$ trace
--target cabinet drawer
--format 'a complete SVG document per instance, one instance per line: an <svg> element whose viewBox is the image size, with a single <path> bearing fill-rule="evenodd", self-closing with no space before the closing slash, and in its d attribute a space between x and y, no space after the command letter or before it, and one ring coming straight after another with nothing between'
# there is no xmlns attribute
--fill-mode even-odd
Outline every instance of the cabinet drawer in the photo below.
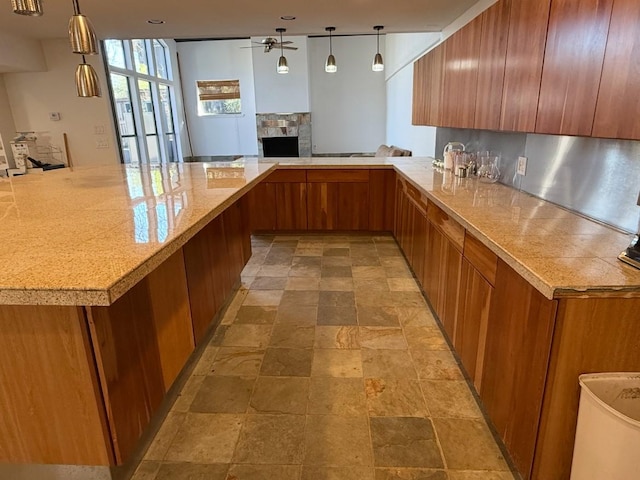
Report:
<svg viewBox="0 0 640 480"><path fill-rule="evenodd" d="M421 212L426 215L428 203L427 199L423 197L423 196L419 190L408 182L405 182L405 190L407 194L412 201Z"/></svg>
<svg viewBox="0 0 640 480"><path fill-rule="evenodd" d="M354 182L369 182L369 169L318 169L316 170L308 170L307 175L307 181L311 183L322 183L339 182L343 183Z"/></svg>
<svg viewBox="0 0 640 480"><path fill-rule="evenodd" d="M270 174L264 181L272 183L306 183L307 179L307 169L283 169L281 170L277 170Z"/></svg>
<svg viewBox="0 0 640 480"><path fill-rule="evenodd" d="M497 255L495 254L477 239L468 232L465 232L464 253L465 258L469 261L492 286L495 286L496 273L497 267Z"/></svg>
<svg viewBox="0 0 640 480"><path fill-rule="evenodd" d="M429 201L427 208L427 216L431 223L441 231L453 244L462 253L464 245L465 229L458 223L454 220L450 218L448 214L434 204Z"/></svg>

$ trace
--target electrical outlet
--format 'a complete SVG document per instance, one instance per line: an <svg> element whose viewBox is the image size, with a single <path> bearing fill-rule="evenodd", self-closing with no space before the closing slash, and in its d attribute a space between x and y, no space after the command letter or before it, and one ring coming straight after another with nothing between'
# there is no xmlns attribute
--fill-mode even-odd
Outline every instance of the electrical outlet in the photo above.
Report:
<svg viewBox="0 0 640 480"><path fill-rule="evenodd" d="M517 174L520 175L524 176L526 175L527 163L527 157L521 156L518 158L517 167Z"/></svg>
<svg viewBox="0 0 640 480"><path fill-rule="evenodd" d="M95 125L94 128L94 134L97 135L104 135L105 133L105 126L103 125Z"/></svg>
<svg viewBox="0 0 640 480"><path fill-rule="evenodd" d="M107 149L109 148L109 144L107 139L100 139L96 140L96 148L99 149Z"/></svg>

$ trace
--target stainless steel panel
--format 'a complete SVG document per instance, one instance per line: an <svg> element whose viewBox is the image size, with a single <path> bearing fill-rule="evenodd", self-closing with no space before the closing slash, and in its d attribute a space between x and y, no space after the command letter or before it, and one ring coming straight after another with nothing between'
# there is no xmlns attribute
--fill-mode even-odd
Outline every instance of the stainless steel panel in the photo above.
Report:
<svg viewBox="0 0 640 480"><path fill-rule="evenodd" d="M441 155L441 150L448 141L461 141L473 149L482 148L501 151L501 182L623 230L634 233L639 229L640 208L636 204L640 189L640 142L580 137L494 132L475 130L439 128L436 137L436 156ZM523 177L516 175L517 158L521 155L528 157L527 174Z"/></svg>

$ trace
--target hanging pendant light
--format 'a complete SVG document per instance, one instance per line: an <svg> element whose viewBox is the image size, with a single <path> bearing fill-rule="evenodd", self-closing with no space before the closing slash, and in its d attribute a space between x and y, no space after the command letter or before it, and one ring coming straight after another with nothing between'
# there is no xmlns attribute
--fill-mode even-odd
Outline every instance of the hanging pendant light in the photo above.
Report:
<svg viewBox="0 0 640 480"><path fill-rule="evenodd" d="M30 16L41 16L43 13L42 4L41 0L11 0L12 7L14 13L21 15Z"/></svg>
<svg viewBox="0 0 640 480"><path fill-rule="evenodd" d="M329 73L333 73L337 72L337 67L335 58L332 52L332 32L335 31L335 27L326 27L325 30L329 32L330 48L330 53L326 61L325 68L325 72Z"/></svg>
<svg viewBox="0 0 640 480"><path fill-rule="evenodd" d="M280 41L281 55L278 61L277 69L277 73L282 74L287 74L289 71L289 69L286 57L284 56L283 43L282 45L283 39L283 33L287 30L283 28L277 28L276 30L280 35Z"/></svg>
<svg viewBox="0 0 640 480"><path fill-rule="evenodd" d="M89 19L80 13L78 0L72 0L74 9L74 13L69 22L69 39L73 53L85 55L94 55L98 54L98 49L95 31Z"/></svg>
<svg viewBox="0 0 640 480"><path fill-rule="evenodd" d="M78 97L101 97L101 90L99 81L96 73L94 69L91 65L86 63L85 55L82 56L83 63L77 66L75 77Z"/></svg>
<svg viewBox="0 0 640 480"><path fill-rule="evenodd" d="M372 66L372 70L375 72L380 72L384 71L384 64L382 56L380 53L380 43L379 45L380 31L385 27L381 26L375 26L373 27L377 32L377 52L374 58Z"/></svg>

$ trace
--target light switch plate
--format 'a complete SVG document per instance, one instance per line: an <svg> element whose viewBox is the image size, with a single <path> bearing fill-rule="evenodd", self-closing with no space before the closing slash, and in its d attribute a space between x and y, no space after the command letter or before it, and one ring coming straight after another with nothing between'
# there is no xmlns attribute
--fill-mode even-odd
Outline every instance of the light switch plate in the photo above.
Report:
<svg viewBox="0 0 640 480"><path fill-rule="evenodd" d="M524 176L526 175L527 161L527 157L521 156L518 158L517 167L517 174L520 175Z"/></svg>

